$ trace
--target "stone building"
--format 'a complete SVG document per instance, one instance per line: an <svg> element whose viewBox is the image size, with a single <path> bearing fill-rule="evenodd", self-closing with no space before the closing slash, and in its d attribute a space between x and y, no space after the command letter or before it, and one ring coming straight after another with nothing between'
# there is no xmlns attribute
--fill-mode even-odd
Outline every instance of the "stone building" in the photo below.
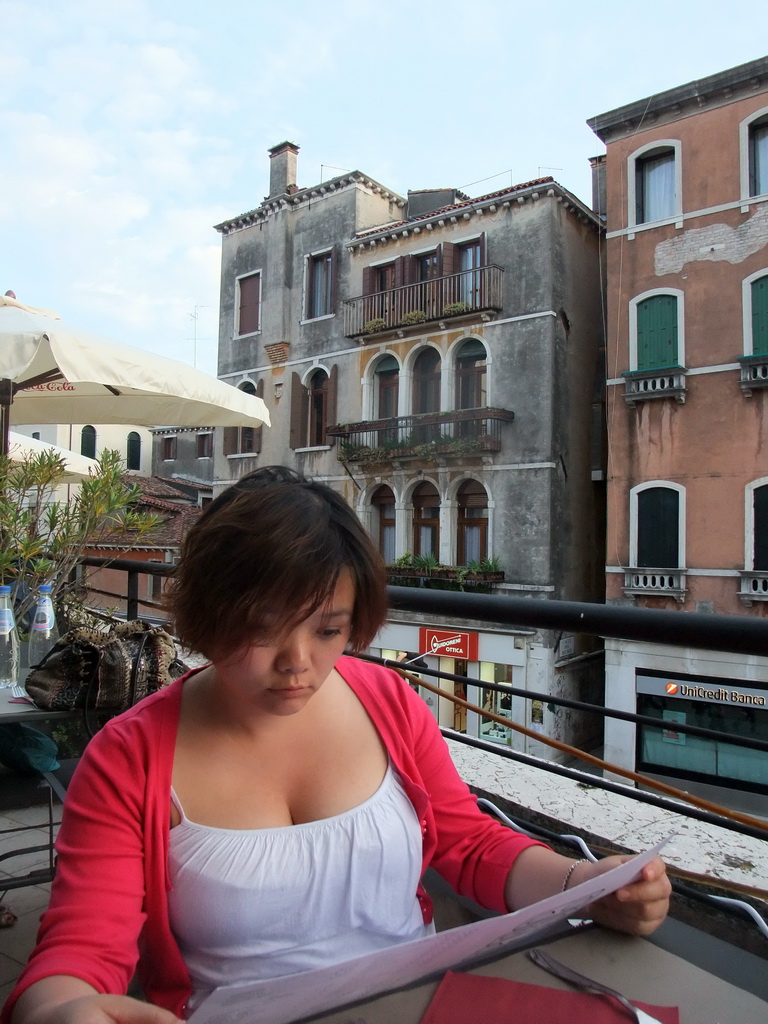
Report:
<svg viewBox="0 0 768 1024"><path fill-rule="evenodd" d="M217 225L222 236L219 377L264 399L272 420L272 429L217 431L214 480L218 486L261 464L283 463L326 481L343 493L379 544L396 582L409 582L419 571L428 585L469 586L480 568L493 574L495 592L534 598L599 599L602 592L604 482L600 444L603 370L599 255L601 224L591 210L549 177L472 199L454 188L409 191L404 197L357 170L307 188L297 185L297 146L287 142L270 149L270 193L257 208ZM599 655L568 637L522 633L518 636L456 622L415 623L402 615L377 638L377 650L426 655L426 662L453 672L546 692L585 692L603 675ZM510 714L555 736L578 731L574 722L540 704L514 700ZM488 726L442 708L436 711L443 723L488 734ZM495 738L508 743L508 730L497 730Z"/></svg>
<svg viewBox="0 0 768 1024"><path fill-rule="evenodd" d="M768 614L768 252L768 58L763 58L597 116L588 122L607 149L593 166L607 209L607 421L608 437L606 597L609 602L629 602L646 607L761 616ZM606 756L615 763L687 782L687 788L739 790L746 801L748 792L765 788L764 754L673 731L676 722L723 728L748 736L768 737L768 660L615 641L606 642L606 703L661 718L668 724L636 731L630 723L606 723Z"/></svg>

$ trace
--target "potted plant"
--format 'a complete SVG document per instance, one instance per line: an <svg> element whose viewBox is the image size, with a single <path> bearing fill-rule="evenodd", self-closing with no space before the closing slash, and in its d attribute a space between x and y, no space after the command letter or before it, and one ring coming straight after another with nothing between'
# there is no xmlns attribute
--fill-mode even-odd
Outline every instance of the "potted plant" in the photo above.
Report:
<svg viewBox="0 0 768 1024"><path fill-rule="evenodd" d="M369 335L379 332L386 329L387 323L385 319L381 317L376 317L365 322L362 329L362 333Z"/></svg>
<svg viewBox="0 0 768 1024"><path fill-rule="evenodd" d="M460 315L472 311L469 303L461 301L449 303L443 308L443 316L448 317Z"/></svg>
<svg viewBox="0 0 768 1024"><path fill-rule="evenodd" d="M414 310L405 313L401 319L401 324L405 326L417 325L426 322L427 316L425 312L421 310Z"/></svg>

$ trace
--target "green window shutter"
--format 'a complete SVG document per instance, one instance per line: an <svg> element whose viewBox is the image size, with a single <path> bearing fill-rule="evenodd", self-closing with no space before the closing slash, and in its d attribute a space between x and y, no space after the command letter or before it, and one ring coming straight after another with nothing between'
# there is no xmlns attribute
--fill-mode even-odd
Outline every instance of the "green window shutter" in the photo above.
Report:
<svg viewBox="0 0 768 1024"><path fill-rule="evenodd" d="M754 555L752 568L756 571L768 571L768 484L754 489L753 547Z"/></svg>
<svg viewBox="0 0 768 1024"><path fill-rule="evenodd" d="M768 274L752 282L751 289L752 317L752 355L768 355Z"/></svg>
<svg viewBox="0 0 768 1024"><path fill-rule="evenodd" d="M679 493L671 488L651 487L638 493L637 510L637 567L671 569L679 567Z"/></svg>
<svg viewBox="0 0 768 1024"><path fill-rule="evenodd" d="M679 364L678 354L677 297L673 295L658 295L647 299L637 305L637 370L647 370L676 366Z"/></svg>

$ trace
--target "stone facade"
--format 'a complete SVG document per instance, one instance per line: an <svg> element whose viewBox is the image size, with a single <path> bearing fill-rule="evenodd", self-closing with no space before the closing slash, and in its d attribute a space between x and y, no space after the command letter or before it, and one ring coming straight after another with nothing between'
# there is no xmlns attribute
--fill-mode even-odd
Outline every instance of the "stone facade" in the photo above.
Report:
<svg viewBox="0 0 768 1024"><path fill-rule="evenodd" d="M451 567L500 565L504 580L492 584L496 593L581 600L598 600L602 590L603 466L599 444L603 379L599 257L601 226L594 214L549 177L471 200L453 188L399 195L358 171L306 188L295 183L297 147L287 142L271 150L270 196L256 209L216 226L222 236L219 377L265 399L273 423L269 430L216 432L215 482L218 487L259 465L284 463L336 486L356 510L390 562L429 559ZM470 677L484 664L529 689L589 689L602 674L594 650L547 635L521 636L511 657L512 639L479 632L481 650L468 661ZM389 624L378 649L419 653L418 626L405 618ZM567 726L547 709L548 731L560 736Z"/></svg>

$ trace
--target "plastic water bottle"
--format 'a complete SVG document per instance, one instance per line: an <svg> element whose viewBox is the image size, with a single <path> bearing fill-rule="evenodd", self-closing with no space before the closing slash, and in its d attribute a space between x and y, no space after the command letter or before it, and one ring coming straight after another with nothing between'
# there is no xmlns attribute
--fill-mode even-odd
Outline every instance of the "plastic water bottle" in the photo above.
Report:
<svg viewBox="0 0 768 1024"><path fill-rule="evenodd" d="M39 587L39 596L30 632L28 660L30 668L38 665L58 640L58 633L51 596L52 586L45 584Z"/></svg>
<svg viewBox="0 0 768 1024"><path fill-rule="evenodd" d="M8 688L16 685L18 681L19 663L19 642L10 595L12 588L8 585L0 585L0 688Z"/></svg>

